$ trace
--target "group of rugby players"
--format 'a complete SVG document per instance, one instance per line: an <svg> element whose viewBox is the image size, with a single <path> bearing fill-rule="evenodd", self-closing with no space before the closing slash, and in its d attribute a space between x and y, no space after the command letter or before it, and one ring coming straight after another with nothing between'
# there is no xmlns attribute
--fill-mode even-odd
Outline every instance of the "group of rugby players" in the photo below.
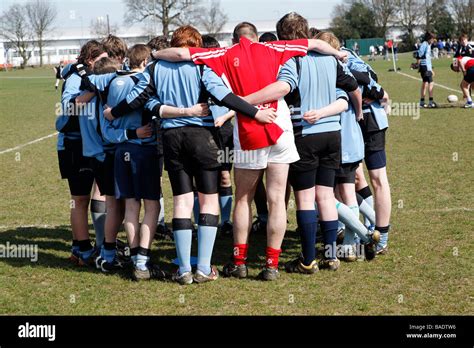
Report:
<svg viewBox="0 0 474 348"><path fill-rule="evenodd" d="M157 225L163 230L164 217L161 181L163 162L169 178L173 194L172 229L179 267L170 278L182 285L216 280L220 273L211 262L217 231L234 235L232 259L220 272L227 277L246 278L250 231L265 228L267 237L266 262L258 278L272 281L279 277L279 259L286 230L289 193L293 187L297 208L296 216L301 242L301 253L283 267L290 273L314 274L320 269L338 270L341 259L350 262L363 258L370 260L387 251L391 206L390 190L386 173L385 133L388 127L386 105L389 96L379 84L376 73L352 51L341 47L333 33L310 30L306 18L291 12L277 22L277 37L270 33L258 37L257 27L247 21L237 25L233 34L233 46L220 49L218 41L209 36L203 36L190 25L175 29L170 41L163 37L154 38L146 45L138 44L129 49L121 39L111 35L101 42L89 41L82 47L77 62L63 69L62 112L57 119L59 164L62 177L68 180L71 196L71 222L73 238L71 260L78 265L94 265L104 273L123 269L127 249L134 280L165 279L168 275L150 260L150 251ZM88 228L89 202L96 235L95 246L91 243ZM258 191L258 227L252 226L252 204ZM127 235L129 250L116 240L122 222ZM195 225L197 230L197 261L192 261L191 250ZM234 165L235 202L231 224L232 196L231 169ZM316 250L317 233L325 248L317 259ZM374 192L374 198L365 177L362 162L366 165ZM140 212L143 201L144 214L140 224Z"/></svg>

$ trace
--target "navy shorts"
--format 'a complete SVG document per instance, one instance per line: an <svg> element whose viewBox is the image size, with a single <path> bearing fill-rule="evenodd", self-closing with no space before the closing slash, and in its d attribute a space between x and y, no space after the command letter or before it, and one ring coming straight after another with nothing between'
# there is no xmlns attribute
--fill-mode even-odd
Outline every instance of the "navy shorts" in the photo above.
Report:
<svg viewBox="0 0 474 348"><path fill-rule="evenodd" d="M144 199L147 200L160 200L160 194L159 158L157 146L152 145L141 145L130 143L122 143L117 146L115 157L115 164L114 168L115 174L115 195L117 199L121 199L134 198L138 200Z"/></svg>
<svg viewBox="0 0 474 348"><path fill-rule="evenodd" d="M109 152L104 155L106 155L105 160L102 162L93 157L91 160L91 167L93 171L95 180L100 191L101 195L113 196L115 195L114 174L114 165L115 155L113 152Z"/></svg>
<svg viewBox="0 0 474 348"><path fill-rule="evenodd" d="M387 166L386 154L385 150L381 150L379 151L374 151L366 153L365 160L366 166L368 170L375 170L383 168Z"/></svg>
<svg viewBox="0 0 474 348"><path fill-rule="evenodd" d="M69 189L72 196L83 196L90 195L94 181L94 177L89 158L84 157L82 151L82 143L81 139L76 140L66 139L64 141L65 150L58 150L58 159L61 177L68 180Z"/></svg>

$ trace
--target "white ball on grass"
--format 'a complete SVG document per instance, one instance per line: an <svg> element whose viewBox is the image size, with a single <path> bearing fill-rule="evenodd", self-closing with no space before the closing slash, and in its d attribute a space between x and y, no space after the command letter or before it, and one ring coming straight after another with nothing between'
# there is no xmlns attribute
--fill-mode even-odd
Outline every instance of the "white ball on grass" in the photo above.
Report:
<svg viewBox="0 0 474 348"><path fill-rule="evenodd" d="M447 99L450 103L455 103L459 101L458 97L455 95L449 95Z"/></svg>

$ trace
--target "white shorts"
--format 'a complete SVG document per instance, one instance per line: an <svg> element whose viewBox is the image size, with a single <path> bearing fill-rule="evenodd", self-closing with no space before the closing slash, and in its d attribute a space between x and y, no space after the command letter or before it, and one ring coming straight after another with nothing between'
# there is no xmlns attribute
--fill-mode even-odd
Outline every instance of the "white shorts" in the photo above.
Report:
<svg viewBox="0 0 474 348"><path fill-rule="evenodd" d="M234 164L235 168L242 169L259 170L267 168L269 163L290 164L299 161L300 159L295 143L293 128L291 120L290 111L285 101L283 99L278 101L278 108L277 112L278 116L275 121L284 131L278 140L276 144L262 149L243 151L240 147L240 143L238 143L238 133L236 138L234 134ZM238 128L237 125L234 129Z"/></svg>

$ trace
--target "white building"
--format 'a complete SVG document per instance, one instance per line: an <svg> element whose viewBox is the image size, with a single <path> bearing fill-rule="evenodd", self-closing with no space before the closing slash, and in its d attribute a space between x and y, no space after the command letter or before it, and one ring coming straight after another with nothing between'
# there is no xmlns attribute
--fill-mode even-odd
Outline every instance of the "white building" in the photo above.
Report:
<svg viewBox="0 0 474 348"><path fill-rule="evenodd" d="M59 64L61 62L67 62L74 61L79 53L80 47L87 41L94 38L90 33L88 28L73 28L69 29L61 29L49 33L43 48L43 63L49 65ZM128 45L133 45L137 43L146 43L151 37L146 34L146 28L142 25L136 25L129 27L122 26L116 34L116 35L124 39ZM0 66L4 64L10 64L14 66L20 66L22 59L14 48L10 48L9 42L0 42ZM234 27L239 23L234 21L229 21L225 26L219 37L222 46L226 46L231 44L232 34ZM276 19L275 21L256 21L252 22L257 26L260 34L267 32L275 32ZM329 28L330 18L314 18L308 20L311 27L315 27L319 29ZM32 54L27 65L39 65L39 48L33 46ZM159 32L158 35L162 33L158 27Z"/></svg>

